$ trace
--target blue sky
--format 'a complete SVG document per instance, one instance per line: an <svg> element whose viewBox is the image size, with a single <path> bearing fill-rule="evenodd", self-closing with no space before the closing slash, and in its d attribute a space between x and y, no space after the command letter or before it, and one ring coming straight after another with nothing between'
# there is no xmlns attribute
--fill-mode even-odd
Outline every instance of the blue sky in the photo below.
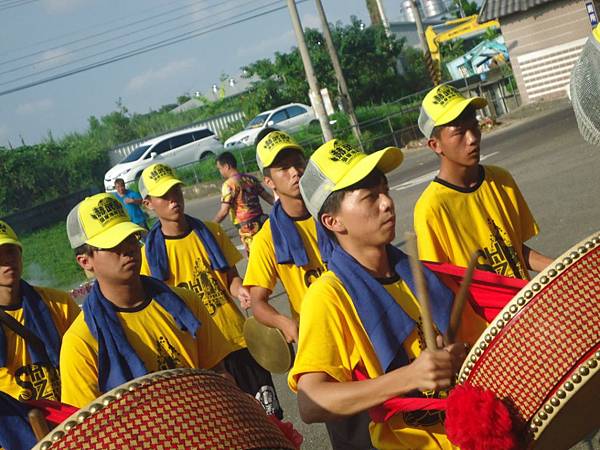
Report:
<svg viewBox="0 0 600 450"><path fill-rule="evenodd" d="M35 144L51 132L57 138L68 132L85 130L89 115L101 116L116 109L115 103L118 97L131 112L145 112L175 101L176 97L186 92L205 91L218 82L220 74L238 75L241 66L261 58L272 56L275 51L288 51L295 43L288 11L283 10L157 50L72 76L0 97L0 145L20 145L22 137L26 144ZM107 49L121 45L126 50L194 29L203 29L223 23L233 16L275 2L271 0L34 0L6 10L4 5L14 4L16 0L0 0L0 91L35 80L43 75L27 76L42 71L44 76L53 75L62 66L62 71L78 67L118 53ZM347 23L352 14L369 24L365 0L322 0L329 20ZM318 27L319 23L313 0L298 4L304 27ZM386 0L385 6L388 17L393 18L401 0ZM150 29L134 34L142 26ZM104 55L91 56L101 51L107 51ZM94 33L99 36L82 41ZM116 31L100 34L113 27ZM172 22L157 25L168 20Z"/></svg>

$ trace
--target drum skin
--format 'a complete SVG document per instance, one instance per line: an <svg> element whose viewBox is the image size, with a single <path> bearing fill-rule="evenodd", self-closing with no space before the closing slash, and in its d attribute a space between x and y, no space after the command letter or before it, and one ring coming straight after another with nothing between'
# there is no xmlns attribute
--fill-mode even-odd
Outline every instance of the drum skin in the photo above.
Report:
<svg viewBox="0 0 600 450"><path fill-rule="evenodd" d="M471 350L459 374L459 382L489 389L507 403L524 428L524 445L538 449L567 449L596 429L600 428L600 372L600 231L582 241L565 253L539 274L510 301L486 330Z"/></svg>
<svg viewBox="0 0 600 450"><path fill-rule="evenodd" d="M36 449L142 449L294 449L293 445L287 440L277 426L268 419L259 403L240 390L230 381L211 371L192 369L173 369L154 373L133 380L107 393L73 415L56 428L37 444Z"/></svg>

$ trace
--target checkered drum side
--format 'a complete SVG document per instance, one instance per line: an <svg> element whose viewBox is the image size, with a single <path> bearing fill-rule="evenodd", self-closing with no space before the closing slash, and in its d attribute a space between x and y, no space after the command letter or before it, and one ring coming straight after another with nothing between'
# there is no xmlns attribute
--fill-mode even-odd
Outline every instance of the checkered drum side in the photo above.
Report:
<svg viewBox="0 0 600 450"><path fill-rule="evenodd" d="M600 247L596 247L561 273L536 295L503 329L490 343L466 380L474 385L490 389L500 398L512 403L522 420L528 422L561 380L577 363L580 359L600 343Z"/></svg>
<svg viewBox="0 0 600 450"><path fill-rule="evenodd" d="M222 377L210 372L190 370L155 379L147 377L138 388L124 393L120 399L114 401L69 430L62 439L52 445L51 449L139 449L143 448L162 449L292 449L293 447L276 426L270 422L259 404Z"/></svg>

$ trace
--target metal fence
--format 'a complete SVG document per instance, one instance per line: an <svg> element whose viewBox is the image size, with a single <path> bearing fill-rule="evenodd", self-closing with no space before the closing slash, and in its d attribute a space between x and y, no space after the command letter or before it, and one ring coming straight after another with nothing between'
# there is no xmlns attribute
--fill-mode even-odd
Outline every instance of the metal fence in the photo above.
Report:
<svg viewBox="0 0 600 450"><path fill-rule="evenodd" d="M417 125L417 120L422 100L429 90L427 89L386 104L382 106L395 110L394 112L372 118L359 123L362 134L361 143L355 141L350 127L334 127L334 135L348 140L362 146L365 151L370 152L389 146L404 147L421 145L423 137ZM468 79L458 80L451 83L466 96L482 96L488 100L488 106L483 109L483 115L495 119L513 110L520 105L520 99L514 78L511 76L482 80L477 75ZM180 167L177 173L189 184L195 184L220 178L213 159ZM254 172L258 170L255 159L255 147L248 147L233 152L237 159L239 170L245 172ZM307 155L312 154L323 142L322 136L319 130L309 137L299 140L299 144L304 148Z"/></svg>

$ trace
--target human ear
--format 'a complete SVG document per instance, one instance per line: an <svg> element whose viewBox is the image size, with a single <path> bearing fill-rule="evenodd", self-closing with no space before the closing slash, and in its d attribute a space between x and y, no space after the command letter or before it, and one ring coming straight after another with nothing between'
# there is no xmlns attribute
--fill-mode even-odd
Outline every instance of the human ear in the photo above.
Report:
<svg viewBox="0 0 600 450"><path fill-rule="evenodd" d="M431 137L427 142L427 146L439 156L443 154L440 141L436 138Z"/></svg>
<svg viewBox="0 0 600 450"><path fill-rule="evenodd" d="M324 227L333 232L342 233L346 230L342 220L339 216L335 216L328 213L324 213L321 217L321 221Z"/></svg>
<svg viewBox="0 0 600 450"><path fill-rule="evenodd" d="M78 254L80 255L76 255L76 260L80 267L85 270L91 272L93 272L93 268L92 257L91 255L83 254Z"/></svg>
<svg viewBox="0 0 600 450"><path fill-rule="evenodd" d="M270 177L264 176L264 182L267 187L276 192L276 188L274 183L272 179Z"/></svg>

